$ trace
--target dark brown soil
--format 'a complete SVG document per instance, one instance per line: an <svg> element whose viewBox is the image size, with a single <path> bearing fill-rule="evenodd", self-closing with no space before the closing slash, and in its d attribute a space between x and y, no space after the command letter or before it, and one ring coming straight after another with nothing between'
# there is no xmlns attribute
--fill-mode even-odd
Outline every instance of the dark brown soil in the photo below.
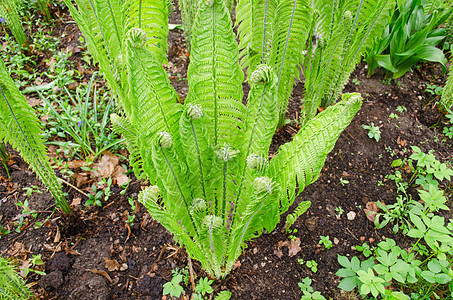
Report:
<svg viewBox="0 0 453 300"><path fill-rule="evenodd" d="M425 91L427 83L444 84L446 77L439 66L432 64L421 65L417 72L410 72L401 78L384 85L382 73L366 79L366 65L360 64L351 77L351 82L344 89L348 92L360 92L364 97L363 107L350 125L341 135L334 149L329 155L318 181L305 189L297 198L294 206L302 200L311 200L311 208L292 226L298 230L292 236L301 240L301 251L291 258L286 247L281 247L282 255L276 255L281 243L290 240L290 234L283 233L284 217L274 232L263 235L251 242L239 259L240 265L224 280L214 284L215 291L228 290L233 293L232 299L300 299L302 293L298 285L301 279L308 276L313 279L313 288L333 299L343 299L337 286L341 279L333 274L338 270L337 255L353 256L361 254L352 247L366 242L374 246L385 237L393 237L389 229L376 230L363 211L369 201L393 202L396 196L394 183L384 178L395 171L390 165L393 159L407 157L411 154L410 145L416 145L426 152L433 148L439 160L446 162L452 159L452 143L443 136L439 124L445 121L437 111L435 96ZM45 190L15 151L13 157L9 167L11 178L6 180L6 171L0 165L0 225L12 231L0 238L0 255L16 258L19 264L33 254L42 254L45 264L42 269L47 275L30 274L27 282L32 282L35 295L41 299L169 299L162 296L162 285L171 279L171 270L177 267L183 269L188 263L184 249L178 248L171 237L161 225L151 219L143 206L138 204L134 226L125 225L126 210L130 210L127 197L136 199L141 187L141 181L133 181L123 196L115 189L112 197L101 208L92 206L85 211L78 206L68 217L57 211L53 213L54 203L49 193L33 194L28 199L31 208L39 212L36 221L28 218L18 234L13 223L21 214L21 209L14 204L27 199L23 188L35 185ZM182 31L174 29L169 36L169 62L167 66L172 82L183 100L187 94L186 69L189 60ZM60 37L64 31L67 37L61 39L61 47L71 47L73 53L70 58L88 79L93 69L81 60L84 49L79 42L80 33L65 8L58 8L53 14L61 14L61 18L54 24L55 29L47 34ZM270 152L275 152L278 146L290 140L299 129L296 122L292 122L276 132ZM294 121L299 114L303 93L300 82L294 90L287 117ZM382 133L380 142L370 139L361 125L372 123L379 126ZM315 274L305 266L298 263L298 259L315 260L318 264L318 270ZM105 259L116 260L126 270L108 271ZM328 235L335 244L328 250L318 244L321 235ZM69 202L85 196L66 185ZM401 105L407 107L407 112L399 113L399 119L389 119L390 113L396 113L396 107ZM198 262L194 261L194 270L198 276L205 276ZM39 59L37 68L45 69L46 55ZM180 23L178 14L173 14L169 23ZM334 210L340 206L344 212L339 219ZM34 229L35 221L44 222L42 228ZM349 211L357 214L353 220L346 218ZM352 79L356 79L361 84L353 84ZM341 179L349 181L342 184Z"/></svg>

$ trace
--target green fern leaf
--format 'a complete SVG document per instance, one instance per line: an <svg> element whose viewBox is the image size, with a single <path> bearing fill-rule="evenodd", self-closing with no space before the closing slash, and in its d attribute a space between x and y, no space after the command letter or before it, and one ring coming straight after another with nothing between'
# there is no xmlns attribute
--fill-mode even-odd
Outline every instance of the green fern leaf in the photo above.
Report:
<svg viewBox="0 0 453 300"><path fill-rule="evenodd" d="M242 248L247 246L244 242L257 237L262 234L264 227L269 232L274 229L279 220L278 207L278 197L279 192L278 186L268 178L263 177L259 177L255 179L253 190L253 195L250 202L245 208L243 213L232 226L230 237L228 252L228 257L225 274L228 274L231 269L233 264L241 253Z"/></svg>
<svg viewBox="0 0 453 300"><path fill-rule="evenodd" d="M146 43L146 47L160 63L167 63L166 53L168 46L167 42L169 10L167 0L129 0L127 15L129 16L128 25L129 28L139 28L145 31L148 37Z"/></svg>
<svg viewBox="0 0 453 300"><path fill-rule="evenodd" d="M354 0L342 2L319 1L325 7L320 9L320 25L318 30L323 36L319 41L311 64L305 70L305 106L302 118L303 125L315 115L319 106L326 107L336 102L351 73L361 58L366 49L375 39L379 37L390 15L389 11L394 5L394 0L362 0L358 1Z"/></svg>
<svg viewBox="0 0 453 300"><path fill-rule="evenodd" d="M192 198L202 198L207 200L208 198L207 188L209 184L209 173L212 163L212 158L214 155L212 148L210 147L204 126L204 115L201 107L189 104L181 117L180 124L180 133L184 152L186 155L187 164L189 171L189 184L192 188Z"/></svg>
<svg viewBox="0 0 453 300"><path fill-rule="evenodd" d="M248 67L250 72L256 69L258 65L264 63L268 53L268 43L272 38L272 29L270 25L276 14L277 0L239 0L236 9L236 21L238 25L238 35L240 40L239 47L242 68Z"/></svg>
<svg viewBox="0 0 453 300"><path fill-rule="evenodd" d="M157 132L166 131L173 137L173 142L176 146L177 151L181 151L179 132L179 122L183 106L177 102L177 95L170 83L166 73L161 64L155 60L153 56L149 50L140 47L139 41L144 39L140 34L140 29L132 29L128 34L128 39L126 52L127 56L127 65L130 90L129 99L132 111L130 118L135 123L131 124L136 127L139 134L139 147L141 151L141 157L145 160L144 170L153 182L154 180L154 172L151 166L148 167L147 162L150 162L150 149L144 145L150 145L155 137Z"/></svg>
<svg viewBox="0 0 453 300"><path fill-rule="evenodd" d="M278 119L278 105L275 100L276 86L277 79L271 68L265 65L261 65L257 70L253 72L251 77L252 85L247 104L247 113L245 121L245 133L240 162L241 162L239 171L241 175L237 181L239 186L237 194L235 198L233 216L234 221L237 214L241 215L251 198L250 193L252 189L256 174L254 169L247 167L247 158L252 155L260 157L267 161L267 156L272 139L274 134ZM256 83L252 82L259 79L261 80Z"/></svg>
<svg viewBox="0 0 453 300"><path fill-rule="evenodd" d="M64 197L59 183L50 166L42 138L40 136L41 132L40 123L33 110L15 85L10 77L2 60L0 61L0 140L4 139L20 152L22 157L31 167L37 174L49 190L56 200L61 209L66 213L70 213L70 208Z"/></svg>
<svg viewBox="0 0 453 300"><path fill-rule="evenodd" d="M192 29L196 14L198 10L199 5L198 0L181 0L179 1L182 18L182 20L186 42L187 48L190 53L191 47Z"/></svg>
<svg viewBox="0 0 453 300"><path fill-rule="evenodd" d="M111 114L110 118L112 123L113 128L118 134L122 134L126 140L127 146L129 153L129 163L133 168L134 172L138 178L145 178L144 170L143 166L144 162L141 156L139 145L139 135L136 129L129 120L125 117L120 117L115 114ZM153 169L152 166L147 165L145 169ZM156 175L151 176L152 178L156 178L158 174L154 174Z"/></svg>
<svg viewBox="0 0 453 300"><path fill-rule="evenodd" d="M273 37L269 59L269 64L274 67L278 77L276 85L279 109L280 109L279 127L283 126L285 115L292 90L295 83L294 79L298 79L300 76L299 66L303 59L303 52L306 46L306 42L309 34L312 21L312 10L309 2L300 0L283 0L278 3L276 11L276 17L272 24Z"/></svg>
<svg viewBox="0 0 453 300"><path fill-rule="evenodd" d="M442 110L446 111L447 109L451 109L453 106L453 69L451 66L450 68L449 75L446 83L442 91L441 99L440 102L440 106Z"/></svg>
<svg viewBox="0 0 453 300"><path fill-rule="evenodd" d="M207 270L212 270L211 266L206 258L204 251L200 248L199 244L195 242L183 227L179 224L172 211L158 203L159 193L157 186L151 186L144 190L139 195L139 201L144 204L150 214L153 218L155 220L161 224L174 235L176 240L187 248L188 253L202 263L203 267Z"/></svg>
<svg viewBox="0 0 453 300"><path fill-rule="evenodd" d="M15 0L2 0L0 3L0 15L5 19L8 26L17 42L20 46L29 48L29 44L22 25L18 12L17 6Z"/></svg>
<svg viewBox="0 0 453 300"><path fill-rule="evenodd" d="M123 72L122 73L124 54L122 51L123 47L124 34L126 29L124 16L120 13L122 10L122 0L110 0L106 1L100 0L76 0L77 9L70 0L64 0L70 11L71 15L78 25L80 30L85 38L86 44L94 62L99 64L99 69L106 79L108 84L118 97L121 105L129 114L130 106L127 102L127 80L122 80Z"/></svg>
<svg viewBox="0 0 453 300"><path fill-rule="evenodd" d="M30 290L27 286L24 281L15 271L14 266L5 259L0 256L0 299L8 299L12 300L23 299L36 299L33 295Z"/></svg>
<svg viewBox="0 0 453 300"><path fill-rule="evenodd" d="M178 157L175 150L176 146L173 143L172 138L168 132L159 132L155 137L152 144L151 154L152 160L158 176L164 188L163 195L165 207L174 214L176 220L181 220L181 224L187 227L186 229L192 236L197 229L197 227L192 216L189 214L192 203L190 189L184 175L188 171L182 159Z"/></svg>
<svg viewBox="0 0 453 300"><path fill-rule="evenodd" d="M287 215L285 226L285 232L286 234L289 230L289 229L299 217L309 209L311 205L311 202L309 201L303 201L299 203L297 207L294 211L293 213Z"/></svg>
<svg viewBox="0 0 453 300"><path fill-rule="evenodd" d="M278 151L278 155L271 159L268 171L268 176L275 179L281 187L281 193L280 197L281 205L281 213L285 212L293 202L296 195L295 191L298 184L298 194L308 185L315 181L319 175L328 153L332 150L341 132L345 129L361 106L361 95L356 93L354 94L344 94L341 102L326 109L313 119L294 136L293 141L281 146Z"/></svg>
<svg viewBox="0 0 453 300"><path fill-rule="evenodd" d="M227 143L237 149L240 144L242 133L242 120L244 120L244 108L242 102L242 88L243 74L238 62L238 51L229 14L222 2L215 1L212 6L200 1L200 7L193 27L191 60L188 70L189 91L186 102L201 105L209 121L207 125L208 133L215 145Z"/></svg>

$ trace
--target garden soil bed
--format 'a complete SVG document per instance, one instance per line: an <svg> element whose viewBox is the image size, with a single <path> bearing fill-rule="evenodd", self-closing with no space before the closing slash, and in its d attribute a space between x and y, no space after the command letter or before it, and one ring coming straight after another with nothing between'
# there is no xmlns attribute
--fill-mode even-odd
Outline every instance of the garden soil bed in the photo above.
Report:
<svg viewBox="0 0 453 300"><path fill-rule="evenodd" d="M423 64L418 70L388 84L383 83L383 74L376 74L367 79L365 64L359 64L344 91L362 93L364 100L362 108L352 122L341 135L335 147L328 157L318 181L309 186L298 196L292 208L303 199L311 201L311 208L292 225L298 231L291 234L283 234L284 216L274 232L263 235L248 243L248 247L240 257L236 268L225 280L214 282L214 291L227 290L232 292L232 299L300 299L302 293L297 283L307 276L313 279L313 288L334 299L361 299L350 294L341 293L337 287L340 278L334 275L339 268L337 254L349 256L360 255L353 247L364 242L375 245L386 237L395 238L388 227L378 231L363 211L371 201L395 202L395 184L384 177L396 170L390 166L394 159L408 157L411 153L410 145L418 146L426 152L433 148L438 159L443 162L452 161L452 143L441 133L444 117L437 112L436 101L438 97L425 91L427 83L443 86L446 78L441 68L433 64ZM14 154L8 169L12 178L8 179L4 168L0 166L0 225L12 231L0 238L0 256L13 257L21 264L33 255L41 254L45 264L41 268L47 275L29 274L28 279L36 296L41 299L170 299L162 294L162 285L171 279L173 269L188 266L188 260L185 250L178 247L168 232L158 223L152 220L142 205L137 205L135 223L129 226L125 221L131 212L128 197L136 199L144 182L132 180L125 194L120 195L120 188L113 187L113 194L103 207L91 206L84 209L85 195L65 184L68 202L73 203L73 212L67 216L58 211L53 213L54 201L48 192L34 193L28 198L22 188L34 185L45 190L16 152L10 151ZM167 66L172 82L182 99L187 95L186 70L189 61L181 30L172 30L169 36L169 62ZM67 36L61 39L61 47L74 53L70 58L88 79L91 71L81 59L83 47L79 42L80 33L65 9L60 10L61 17L50 34L59 37L64 32ZM292 122L276 132L271 149L274 153L279 145L289 141L299 129L296 121ZM14 204L28 200L31 208L39 212L36 220L28 218L18 234L13 224L20 216L23 210ZM293 120L297 120L303 100L302 86L299 82L294 90L287 117ZM380 127L381 135L379 142L369 138L362 125L372 123ZM319 265L316 273L298 263L299 259L316 261ZM335 244L328 250L318 244L321 235L329 237ZM206 276L197 261L192 262L197 277ZM37 69L46 69L44 55L38 62ZM411 242L403 236L397 236L404 246ZM397 113L397 105L407 107L407 112ZM342 207L344 213L338 218L335 208ZM35 221L45 223L41 228L35 229ZM390 113L399 114L399 119L389 118ZM79 187L86 192L90 184ZM178 18L173 15L172 22L179 23ZM186 287L186 295L190 295L190 290Z"/></svg>

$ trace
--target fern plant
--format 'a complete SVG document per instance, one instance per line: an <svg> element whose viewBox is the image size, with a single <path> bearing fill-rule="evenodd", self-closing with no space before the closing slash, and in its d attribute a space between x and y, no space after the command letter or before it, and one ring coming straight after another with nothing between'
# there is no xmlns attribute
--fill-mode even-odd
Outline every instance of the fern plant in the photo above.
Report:
<svg viewBox="0 0 453 300"><path fill-rule="evenodd" d="M442 93L440 101L440 106L441 110L446 111L452 108L453 106L453 69L451 66L450 69L447 81L442 91Z"/></svg>
<svg viewBox="0 0 453 300"><path fill-rule="evenodd" d="M279 111L279 127L283 126L289 99L296 79L300 78L300 66L303 70L305 95L301 122L304 126L316 113L319 107L326 107L336 102L350 75L361 58L366 46L379 36L391 15L395 0L348 0L342 1L326 0L303 1L299 0L243 0L238 2L237 11L238 31L240 39L239 45L242 67L248 67L248 76L265 60L278 76L276 85ZM317 39L317 43L312 42Z"/></svg>
<svg viewBox="0 0 453 300"><path fill-rule="evenodd" d="M175 240L185 246L189 255L200 262L206 271L217 278L226 277L247 242L265 231L270 232L276 227L282 213L286 212L304 187L317 179L327 155L332 149L340 133L350 122L362 104L360 94L343 94L342 100L308 121L292 141L280 147L277 154L269 160L269 147L279 119L280 107L276 99L282 85L292 87L293 75L284 75L285 67L299 64L300 60L284 53L293 42L292 23L303 32L305 25L296 24L303 15L298 9L298 4L309 12L309 6L298 1L280 1L279 8L272 13L281 13L280 26L286 26L287 33L265 24L270 10L264 9L264 18L250 25L254 28L261 24L261 54L269 45L266 35L280 35L270 56L260 55L256 59L252 48L248 53L249 82L251 87L245 106L243 99L244 64L240 65L241 49L244 39L258 43L240 28L239 35L241 42L237 44L230 13L229 1L209 0L197 2L190 35L191 53L188 75L189 93L182 105L162 65L165 46L158 42L166 39L168 10L167 1L151 1L144 12L141 2L113 0L101 1L76 0L77 7L67 1L70 11L86 38L88 45L123 108L123 116L113 115L112 120L117 130L122 132L129 146L131 163L137 176L147 178L152 185L140 193L140 199L153 217L174 234ZM136 19L156 16L156 27L152 33ZM238 1L237 16L244 12L245 1ZM110 18L101 17L105 11L110 11ZM289 14L289 20L285 20L283 13Z"/></svg>
<svg viewBox="0 0 453 300"><path fill-rule="evenodd" d="M5 259L0 256L0 300L20 300L35 299L35 298L27 286L24 281L16 272L14 266Z"/></svg>
<svg viewBox="0 0 453 300"><path fill-rule="evenodd" d="M4 17L8 26L16 40L19 45L26 48L29 48L29 44L23 28L21 21L19 17L18 10L15 0L2 0L0 3L0 15Z"/></svg>
<svg viewBox="0 0 453 300"><path fill-rule="evenodd" d="M19 151L22 157L31 167L47 187L56 200L60 208L66 213L70 212L69 206L62 192L61 187L54 173L50 166L43 140L40 136L41 132L40 123L37 117L25 98L18 89L11 78L2 60L0 60L0 143L4 141L8 142Z"/></svg>

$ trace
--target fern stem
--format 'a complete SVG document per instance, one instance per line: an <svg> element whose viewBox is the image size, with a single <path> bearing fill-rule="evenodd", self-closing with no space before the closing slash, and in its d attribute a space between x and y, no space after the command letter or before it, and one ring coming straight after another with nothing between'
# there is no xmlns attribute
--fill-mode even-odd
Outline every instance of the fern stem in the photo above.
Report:
<svg viewBox="0 0 453 300"><path fill-rule="evenodd" d="M235 197L234 203L232 219L230 227L231 229L236 219L236 215L237 205L241 195L243 183L244 183L245 174L247 166L248 165L244 164L241 176L241 178L236 198ZM246 153L244 157L248 157L254 134L257 125L256 121L253 128L252 127L252 132L250 136ZM260 106L259 106L257 118L258 118L260 113L261 113L267 86L264 86L260 101Z"/></svg>
<svg viewBox="0 0 453 300"><path fill-rule="evenodd" d="M159 147L160 150L169 168L174 179L178 190L186 208L187 213L188 212L190 211L190 207L186 198L181 188L180 184L176 175L171 164L170 163L165 153L162 148ZM191 222L193 226L197 237L198 237L199 233L192 216L191 214L188 214L190 218Z"/></svg>
<svg viewBox="0 0 453 300"><path fill-rule="evenodd" d="M216 76L216 67L215 69L216 63L216 42L215 44L216 39L214 38L212 40L212 66L213 79L214 103L214 145L217 145L218 141L218 106ZM216 3L214 3L211 8L212 18L212 30L213 36L215 36L216 19L215 18L215 7Z"/></svg>
<svg viewBox="0 0 453 300"><path fill-rule="evenodd" d="M218 265L217 256L215 252L212 229L213 229L213 223L214 217L211 216L211 219L209 229L209 237L210 247L212 252L214 263L215 273L220 274L220 269Z"/></svg>
<svg viewBox="0 0 453 300"><path fill-rule="evenodd" d="M293 22L296 8L297 4L297 0L294 1L293 9L290 21L286 39L285 44L283 51L282 60L280 66L277 83L276 86L276 92L277 90L278 92L280 83L284 65L286 54L287 49L291 32ZM278 127L283 127L285 114L287 109L282 107L280 107L280 111L279 122Z"/></svg>
<svg viewBox="0 0 453 300"><path fill-rule="evenodd" d="M265 49L266 39L266 26L267 20L268 4L268 0L265 0L265 6L263 26L263 36L262 49L262 53L261 64L265 63L264 62Z"/></svg>
<svg viewBox="0 0 453 300"><path fill-rule="evenodd" d="M226 192L227 170L227 162L224 162L223 175L223 196L222 209L222 213L223 223L225 226L226 218L226 196L227 190Z"/></svg>
<svg viewBox="0 0 453 300"><path fill-rule="evenodd" d="M110 0L107 0L107 5L108 3L109 10L115 31L118 41L119 44L120 42L121 44L122 40L120 37L118 27L116 23L115 17L113 11ZM119 48L122 49L122 47Z"/></svg>
<svg viewBox="0 0 453 300"><path fill-rule="evenodd" d="M142 19L142 1L144 0L139 0L139 11L138 15L139 17L139 21L138 25L140 29L143 26L141 25Z"/></svg>
<svg viewBox="0 0 453 300"><path fill-rule="evenodd" d="M200 149L199 148L197 136L194 128L192 120L190 120L191 128L194 139L194 141L196 146L198 163L199 163L200 172L201 182L203 193L204 198L207 202L207 197L205 188L205 184L204 180L202 164L201 157Z"/></svg>

